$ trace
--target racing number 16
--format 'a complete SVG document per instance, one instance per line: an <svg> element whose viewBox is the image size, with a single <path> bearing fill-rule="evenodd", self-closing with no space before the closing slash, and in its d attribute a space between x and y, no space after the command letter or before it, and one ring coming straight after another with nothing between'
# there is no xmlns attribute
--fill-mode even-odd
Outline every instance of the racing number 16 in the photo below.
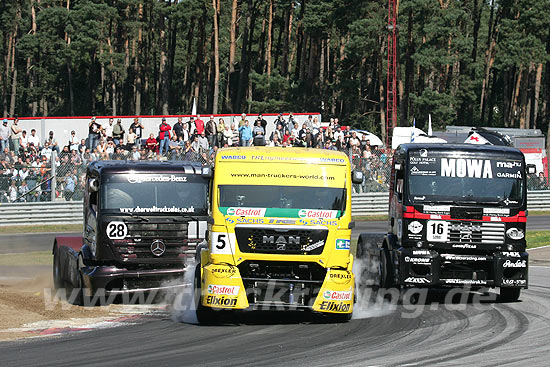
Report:
<svg viewBox="0 0 550 367"><path fill-rule="evenodd" d="M428 230L427 231L427 240L435 242L444 242L448 240L448 222L444 221L428 221L427 226Z"/></svg>

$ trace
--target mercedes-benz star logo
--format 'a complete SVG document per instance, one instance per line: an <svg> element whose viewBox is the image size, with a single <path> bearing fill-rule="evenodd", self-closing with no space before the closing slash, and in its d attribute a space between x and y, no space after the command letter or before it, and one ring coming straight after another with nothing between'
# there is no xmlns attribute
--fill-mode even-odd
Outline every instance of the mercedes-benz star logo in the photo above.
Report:
<svg viewBox="0 0 550 367"><path fill-rule="evenodd" d="M164 254L166 250L166 246L163 241L159 240L154 240L156 241L153 241L150 248L153 255L157 256L158 257Z"/></svg>

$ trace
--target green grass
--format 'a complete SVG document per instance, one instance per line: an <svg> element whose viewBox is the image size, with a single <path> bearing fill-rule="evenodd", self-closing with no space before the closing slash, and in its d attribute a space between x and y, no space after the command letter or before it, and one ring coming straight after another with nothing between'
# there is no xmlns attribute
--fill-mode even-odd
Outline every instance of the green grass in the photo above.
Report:
<svg viewBox="0 0 550 367"><path fill-rule="evenodd" d="M51 251L34 251L32 252L21 253L5 254L0 254L0 266L20 266L43 265L52 265L52 255Z"/></svg>
<svg viewBox="0 0 550 367"><path fill-rule="evenodd" d="M82 231L82 224L61 224L57 225L40 225L18 226L12 226L0 227L0 234L15 233L27 233L50 232L78 232Z"/></svg>
<svg viewBox="0 0 550 367"><path fill-rule="evenodd" d="M543 246L550 245L550 231L546 230L547 231L527 231L526 237L527 245L528 248L534 248Z"/></svg>

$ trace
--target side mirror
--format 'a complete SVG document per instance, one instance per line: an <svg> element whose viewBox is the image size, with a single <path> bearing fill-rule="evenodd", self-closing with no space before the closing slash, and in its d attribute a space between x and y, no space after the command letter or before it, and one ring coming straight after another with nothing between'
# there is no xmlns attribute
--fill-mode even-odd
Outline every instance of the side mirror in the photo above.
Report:
<svg viewBox="0 0 550 367"><path fill-rule="evenodd" d="M527 164L529 165L526 165L526 169L528 174L536 174L536 166L531 164Z"/></svg>
<svg viewBox="0 0 550 367"><path fill-rule="evenodd" d="M364 176L362 171L359 171L355 170L353 171L352 172L352 183L355 184L360 184L363 182Z"/></svg>
<svg viewBox="0 0 550 367"><path fill-rule="evenodd" d="M211 179L213 176L213 168L209 166L203 166L201 172L201 176L204 178Z"/></svg>
<svg viewBox="0 0 550 367"><path fill-rule="evenodd" d="M96 192L99 190L99 179L97 178L91 178L89 182L89 187L91 191Z"/></svg>

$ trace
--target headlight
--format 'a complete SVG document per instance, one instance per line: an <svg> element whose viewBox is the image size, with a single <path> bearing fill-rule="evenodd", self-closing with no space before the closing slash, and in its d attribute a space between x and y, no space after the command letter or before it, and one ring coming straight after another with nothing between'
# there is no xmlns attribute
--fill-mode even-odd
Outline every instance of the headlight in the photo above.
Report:
<svg viewBox="0 0 550 367"><path fill-rule="evenodd" d="M515 240L519 240L523 239L525 235L524 234L523 230L516 228L511 228L506 231L507 236L511 239Z"/></svg>

